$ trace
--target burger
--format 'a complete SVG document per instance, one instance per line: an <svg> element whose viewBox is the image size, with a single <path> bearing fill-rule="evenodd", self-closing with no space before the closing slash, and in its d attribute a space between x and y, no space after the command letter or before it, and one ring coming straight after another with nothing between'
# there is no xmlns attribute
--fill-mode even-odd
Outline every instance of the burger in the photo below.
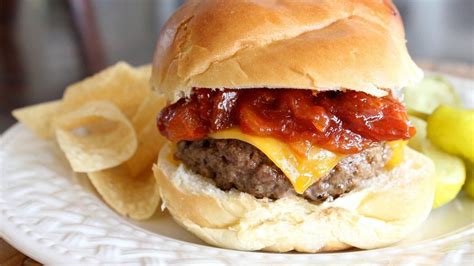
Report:
<svg viewBox="0 0 474 266"><path fill-rule="evenodd" d="M389 245L402 239L415 230L429 214L434 196L433 164L429 159L407 147L406 143L415 133L401 100L401 89L422 79L422 72L411 59L406 49L403 25L398 11L390 0L292 1L207 0L186 2L169 20L161 31L153 63L152 86L169 101L157 118L158 131L169 140L161 151L154 170L164 205L179 224L209 244L230 249L249 250L317 252L339 250L353 247L368 249Z"/></svg>

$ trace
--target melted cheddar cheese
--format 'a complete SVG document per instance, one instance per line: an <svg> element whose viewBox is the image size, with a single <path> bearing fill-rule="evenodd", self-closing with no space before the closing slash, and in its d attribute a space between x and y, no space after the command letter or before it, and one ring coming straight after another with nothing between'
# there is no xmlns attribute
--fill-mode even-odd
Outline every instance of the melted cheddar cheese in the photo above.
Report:
<svg viewBox="0 0 474 266"><path fill-rule="evenodd" d="M392 154L390 159L389 159L385 165L386 170L387 169L391 169L399 165L404 159L404 149L408 142L409 141L403 140L399 140L395 141L387 142L392 150Z"/></svg>
<svg viewBox="0 0 474 266"><path fill-rule="evenodd" d="M292 184L296 192L301 194L318 180L328 174L339 162L344 156L330 151L313 146L309 150L304 157L294 152L290 146L279 140L269 137L262 137L245 134L239 130L234 128L214 133L208 136L211 138L218 139L236 139L251 144L261 151L285 174ZM392 149L392 156L386 166L391 168L397 165L403 161L403 148L407 141L395 141L389 143Z"/></svg>

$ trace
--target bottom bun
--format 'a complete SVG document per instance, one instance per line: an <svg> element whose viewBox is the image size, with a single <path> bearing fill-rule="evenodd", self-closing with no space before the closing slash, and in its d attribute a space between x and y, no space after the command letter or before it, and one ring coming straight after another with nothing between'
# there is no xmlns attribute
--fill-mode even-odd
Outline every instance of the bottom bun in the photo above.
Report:
<svg viewBox="0 0 474 266"><path fill-rule="evenodd" d="M206 242L219 247L242 250L261 250L283 252L294 250L304 252L334 251L353 247L369 249L385 246L400 240L416 229L427 217L431 209L434 195L434 165L428 158L406 147L404 162L399 166L365 182L356 189L330 202L312 203L300 197L292 195L276 200L258 199L249 194L234 190L224 191L217 188L212 180L193 173L181 163L173 160L173 145L169 143L161 150L158 162L153 169L161 191L162 202L177 222Z"/></svg>

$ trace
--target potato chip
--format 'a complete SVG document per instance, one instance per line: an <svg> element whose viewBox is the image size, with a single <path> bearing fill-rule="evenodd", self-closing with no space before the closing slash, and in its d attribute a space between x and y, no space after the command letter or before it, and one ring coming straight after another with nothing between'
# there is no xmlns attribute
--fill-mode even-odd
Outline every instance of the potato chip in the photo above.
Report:
<svg viewBox="0 0 474 266"><path fill-rule="evenodd" d="M166 104L165 98L152 92L151 91L143 103L142 103L132 121L134 127L137 134L138 142L138 146L137 151L131 159L127 163L130 170L133 175L136 175L146 169L150 169L153 163L155 162L159 152L166 139L159 134L156 124L156 116Z"/></svg>
<svg viewBox="0 0 474 266"><path fill-rule="evenodd" d="M158 206L160 199L158 187L152 172L151 167L138 176L133 176L126 165L122 165L118 167L88 174L91 182L102 197L113 209L122 215L139 220L148 218L153 215Z"/></svg>
<svg viewBox="0 0 474 266"><path fill-rule="evenodd" d="M117 166L124 162L133 156L137 148L137 140L134 128L131 123L121 111L116 106L109 102L105 101L92 101L73 112L62 115L57 118L56 124L56 135L59 145L65 154L74 171L79 172L93 172Z"/></svg>
<svg viewBox="0 0 474 266"><path fill-rule="evenodd" d="M136 68L136 70L146 77L148 80L150 79L152 71L152 67L151 64L146 64L148 65L143 65Z"/></svg>
<svg viewBox="0 0 474 266"><path fill-rule="evenodd" d="M55 134L60 147L66 155L74 171L87 173L92 184L105 201L119 213L134 219L145 219L152 216L159 204L160 198L157 185L151 169L165 140L159 133L156 127L156 115L165 105L165 99L150 90L149 81L151 74L151 64L135 68L131 67L125 63L119 63L93 76L68 87L61 102L40 105L14 111L15 116L43 136L51 136ZM56 118L56 113L61 113Z"/></svg>
<svg viewBox="0 0 474 266"><path fill-rule="evenodd" d="M63 97L64 104L62 108L62 112L68 112L74 110L91 101L104 100L110 101L115 105L130 119L134 116L138 108L150 91L150 87L149 82L151 70L144 67L140 70L132 67L125 63L120 62L115 65L108 68L89 78L69 86L66 90Z"/></svg>
<svg viewBox="0 0 474 266"><path fill-rule="evenodd" d="M39 136L46 139L54 136L54 132L52 124L55 117L59 110L61 105L61 101L57 100L34 105L14 110L12 114L18 121L22 123L31 130Z"/></svg>
<svg viewBox="0 0 474 266"><path fill-rule="evenodd" d="M152 215L157 207L160 199L151 169L165 140L159 133L156 127L156 116L165 104L165 99L153 93L150 93L138 110L132 121L134 127L138 138L138 148L132 158L118 167L88 174L92 183L96 188L99 193L110 206L122 215L126 215L134 219L145 219Z"/></svg>

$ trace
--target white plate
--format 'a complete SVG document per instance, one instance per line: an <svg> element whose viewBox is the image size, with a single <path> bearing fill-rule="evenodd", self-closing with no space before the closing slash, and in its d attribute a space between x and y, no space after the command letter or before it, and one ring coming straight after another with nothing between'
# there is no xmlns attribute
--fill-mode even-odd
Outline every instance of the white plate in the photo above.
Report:
<svg viewBox="0 0 474 266"><path fill-rule="evenodd" d="M16 248L40 262L48 264L68 263L89 264L93 263L180 264L191 263L196 264L281 264L329 263L338 264L371 263L386 264L414 263L419 264L467 264L474 261L474 202L461 195L454 201L448 205L433 211L426 222L409 238L393 246L381 249L365 251L353 250L343 252L316 254L279 254L259 252L243 252L222 249L208 246L175 224L168 213L159 213L145 222L136 222L120 216L114 212L103 202L84 176L73 173L64 157L55 144L38 138L21 125L15 125L3 135L0 141L0 217L1 235ZM467 104L472 108L474 104L474 81L449 77Z"/></svg>

